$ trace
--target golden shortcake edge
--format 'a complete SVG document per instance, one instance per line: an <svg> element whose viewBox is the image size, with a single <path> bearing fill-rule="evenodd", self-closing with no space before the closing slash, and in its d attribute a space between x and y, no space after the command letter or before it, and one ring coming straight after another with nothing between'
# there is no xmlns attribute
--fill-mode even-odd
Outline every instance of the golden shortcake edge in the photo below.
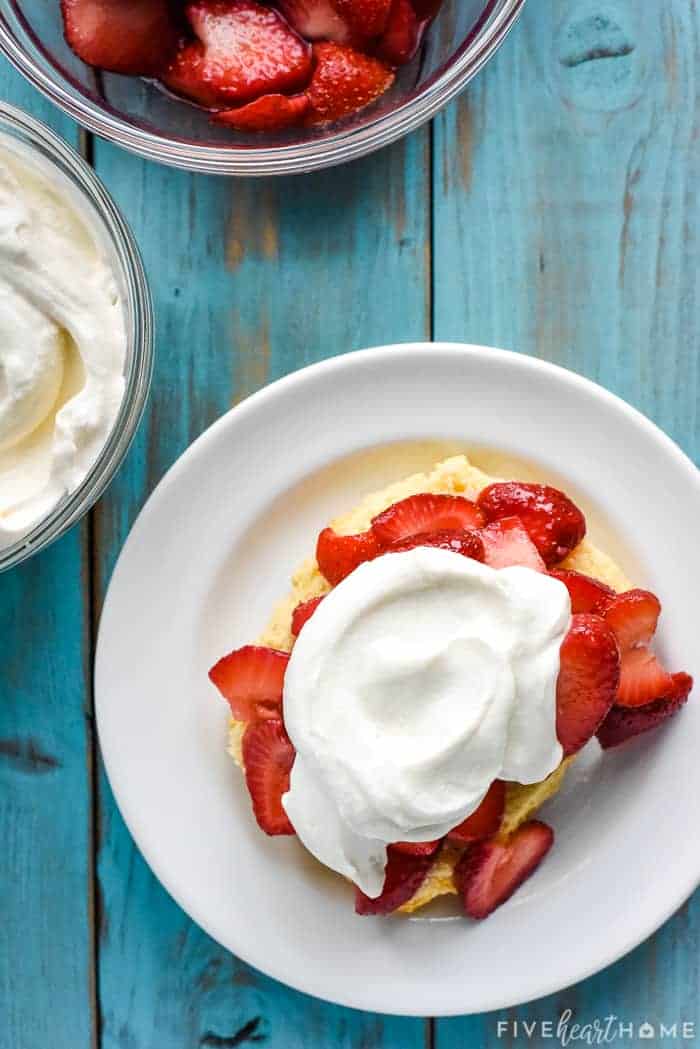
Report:
<svg viewBox="0 0 700 1049"><path fill-rule="evenodd" d="M475 500L483 489L501 478L490 476L469 462L467 455L458 455L440 462L428 473L418 473L365 496L354 510L333 520L330 525L337 533L350 535L367 530L375 516L395 503L410 496L425 493L462 495ZM315 558L308 558L293 574L291 592L276 607L257 644L289 652L295 643L291 628L292 613L298 604L328 592L332 588L320 572ZM545 781L531 785L507 784L505 808L500 833L509 836L559 790L567 768L573 759L566 759ZM454 871L462 851L449 844L442 847L422 885L412 898L399 909L399 913L410 914L441 896L457 893ZM620 592L630 589L632 584L612 558L584 538L560 566L591 576ZM229 752L239 766L243 768L241 743L247 723L231 718L229 732Z"/></svg>

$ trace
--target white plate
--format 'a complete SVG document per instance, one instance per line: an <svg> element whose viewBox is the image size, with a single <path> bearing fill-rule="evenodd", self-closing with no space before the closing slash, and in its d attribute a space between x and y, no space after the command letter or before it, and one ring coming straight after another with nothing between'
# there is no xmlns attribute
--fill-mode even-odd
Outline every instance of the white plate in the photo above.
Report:
<svg viewBox="0 0 700 1049"><path fill-rule="evenodd" d="M558 990L608 965L653 932L688 896L699 881L700 701L692 702L670 725L604 756L591 744L544 817L556 828L557 844L533 878L504 906L482 924L454 918L376 919L355 917L351 887L320 869L294 840L268 839L255 827L240 774L225 753L226 707L207 681L207 669L222 653L257 636L297 562L313 550L316 534L330 517L352 506L360 494L432 461L452 445L479 445L525 458L581 499L594 528L639 582L659 592L666 605L661 628L662 652L674 668L699 673L696 602L700 587L695 535L700 514L700 482L695 467L668 438L628 405L574 374L526 357L485 348L437 344L382 348L335 358L278 381L230 412L194 443L162 481L136 522L117 565L104 607L96 661L97 715L101 744L110 780L125 820L149 864L174 898L207 932L248 963L304 992L361 1009L416 1015L449 1015L498 1009Z"/></svg>

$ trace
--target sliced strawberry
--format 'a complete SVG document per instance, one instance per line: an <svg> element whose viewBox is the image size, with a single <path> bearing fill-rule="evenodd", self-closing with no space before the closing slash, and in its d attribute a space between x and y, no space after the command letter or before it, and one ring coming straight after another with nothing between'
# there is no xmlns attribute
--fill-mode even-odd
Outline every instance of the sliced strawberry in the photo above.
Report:
<svg viewBox="0 0 700 1049"><path fill-rule="evenodd" d="M163 82L172 90L208 107L233 106L248 102L264 94L288 93L305 86L311 73L311 48L292 29L276 11L253 0L195 0L186 6L185 11L197 39L185 42L162 77Z"/></svg>
<svg viewBox="0 0 700 1049"><path fill-rule="evenodd" d="M466 912L472 918L483 919L512 896L516 889L533 873L553 844L554 834L550 827L540 821L533 820L523 824L506 842L493 839L477 843L466 850L455 869L455 881L463 899Z"/></svg>
<svg viewBox="0 0 700 1049"><path fill-rule="evenodd" d="M568 589L571 601L571 609L573 614L584 613L594 613L603 615L605 610L615 598L615 591L610 587L594 578L574 570L558 569L551 569L548 574L563 583Z"/></svg>
<svg viewBox="0 0 700 1049"><path fill-rule="evenodd" d="M449 840L462 844L468 844L485 839L497 833L502 820L505 804L506 786L503 781L495 780L478 808L460 824L451 831L448 836Z"/></svg>
<svg viewBox="0 0 700 1049"><path fill-rule="evenodd" d="M604 614L606 621L616 635L621 651L624 652L636 645L647 645L655 633L661 609L661 605L657 597L651 592L638 589L633 589L620 594L605 608L595 610L600 614Z"/></svg>
<svg viewBox="0 0 700 1049"><path fill-rule="evenodd" d="M282 797L289 789L290 774L295 756L295 750L287 735L281 720L267 720L249 725L243 736L242 752L246 781L251 798L255 817L262 830L269 835L290 835L295 833L282 804Z"/></svg>
<svg viewBox="0 0 700 1049"><path fill-rule="evenodd" d="M217 112L213 118L215 122L225 124L238 130L258 132L272 132L282 130L300 124L309 108L310 103L305 93L290 96L275 94L266 94L240 108Z"/></svg>
<svg viewBox="0 0 700 1049"><path fill-rule="evenodd" d="M298 604L292 613L291 632L293 636L297 637L303 627L316 610L318 606L323 600L323 596L319 596Z"/></svg>
<svg viewBox="0 0 700 1049"><path fill-rule="evenodd" d="M539 572L545 572L545 565L529 535L517 516L496 521L481 529L480 533L485 549L485 563L491 567L498 569L518 565L530 568Z"/></svg>
<svg viewBox="0 0 700 1049"><path fill-rule="evenodd" d="M411 0L413 8L420 19L430 20L436 16L444 0Z"/></svg>
<svg viewBox="0 0 700 1049"><path fill-rule="evenodd" d="M693 678L682 672L671 675L671 685L664 695L643 706L630 707L614 706L597 732L597 738L604 749L615 747L640 734L657 727L677 712L685 703L693 686Z"/></svg>
<svg viewBox="0 0 700 1049"><path fill-rule="evenodd" d="M410 0L393 0L387 25L377 45L376 55L391 66L398 66L406 64L415 56L429 20L419 18Z"/></svg>
<svg viewBox="0 0 700 1049"><path fill-rule="evenodd" d="M372 530L350 536L340 535L330 528L326 528L320 534L317 542L316 557L321 573L334 587L362 563L374 559L382 551Z"/></svg>
<svg viewBox="0 0 700 1049"><path fill-rule="evenodd" d="M389 14L392 4L392 0L332 0L338 12L351 29L357 38L371 39L383 33L387 25Z"/></svg>
<svg viewBox="0 0 700 1049"><path fill-rule="evenodd" d="M348 22L342 15L335 0L277 0L278 5L287 20L301 36L310 41L327 40L342 44L349 44L353 42L353 33Z"/></svg>
<svg viewBox="0 0 700 1049"><path fill-rule="evenodd" d="M157 73L166 66L177 46L178 35L169 0L61 0L65 38L71 49L86 63L116 73L150 76Z"/></svg>
<svg viewBox="0 0 700 1049"><path fill-rule="evenodd" d="M647 646L642 646L628 650L622 654L620 682L615 704L625 707L636 707L643 706L666 694L672 686L672 676L663 666Z"/></svg>
<svg viewBox="0 0 700 1049"><path fill-rule="evenodd" d="M432 855L416 855L406 853L388 846L388 860L385 872L385 881L381 895L375 899L366 896L360 889L356 887L355 911L361 915L384 915L393 912L413 897L422 884L432 864Z"/></svg>
<svg viewBox="0 0 700 1049"><path fill-rule="evenodd" d="M586 531L586 522L583 514L565 494L551 486L514 482L493 483L481 492L477 501L488 521L500 520L505 517L518 516L548 567L564 559L582 540Z"/></svg>
<svg viewBox="0 0 700 1049"><path fill-rule="evenodd" d="M594 735L614 703L620 679L620 655L615 636L602 618L591 614L577 614L572 617L570 629L561 646L556 698L557 707L556 724L557 735L566 756L575 753Z"/></svg>
<svg viewBox="0 0 700 1049"><path fill-rule="evenodd" d="M433 841L419 843L405 842L396 843L392 845L392 849L404 854L416 856L433 856L436 852L441 843L441 838Z"/></svg>
<svg viewBox="0 0 700 1049"><path fill-rule="evenodd" d="M252 721L280 717L284 678L289 658L288 653L261 646L248 645L232 652L217 662L209 672L210 679L228 701L234 717L242 721Z"/></svg>
<svg viewBox="0 0 700 1049"><path fill-rule="evenodd" d="M330 42L315 43L313 48L315 67L307 92L311 103L311 109L305 123L312 125L331 123L361 110L376 100L391 86L395 78L393 73L385 64L350 47Z"/></svg>
<svg viewBox="0 0 700 1049"><path fill-rule="evenodd" d="M442 530L439 531L413 535L392 544L387 548L387 553L404 552L422 546L444 549L478 561L483 562L485 554L483 541L477 531L460 531Z"/></svg>
<svg viewBox="0 0 700 1049"><path fill-rule="evenodd" d="M372 520L372 529L380 542L387 546L410 536L441 531L467 530L481 527L484 522L483 516L474 503L469 499L459 496L426 493L412 496L395 503Z"/></svg>

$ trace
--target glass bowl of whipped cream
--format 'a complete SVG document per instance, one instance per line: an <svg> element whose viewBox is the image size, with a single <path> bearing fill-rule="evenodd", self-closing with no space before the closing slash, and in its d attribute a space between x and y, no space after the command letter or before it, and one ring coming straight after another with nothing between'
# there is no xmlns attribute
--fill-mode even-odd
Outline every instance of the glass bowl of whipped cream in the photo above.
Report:
<svg viewBox="0 0 700 1049"><path fill-rule="evenodd" d="M101 495L126 454L144 411L152 374L154 330L152 304L143 265L133 235L105 189L82 158L49 129L12 106L0 102L0 570L14 566L39 551L76 523Z"/></svg>

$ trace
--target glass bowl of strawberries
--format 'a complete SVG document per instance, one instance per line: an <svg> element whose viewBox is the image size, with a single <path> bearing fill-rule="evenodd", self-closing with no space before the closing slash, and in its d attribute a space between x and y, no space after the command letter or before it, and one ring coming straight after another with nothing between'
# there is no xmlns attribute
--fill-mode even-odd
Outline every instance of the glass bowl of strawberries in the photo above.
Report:
<svg viewBox="0 0 700 1049"><path fill-rule="evenodd" d="M497 49L517 16L525 0L0 0L0 50L35 86L87 128L143 156L185 169L232 175L286 174L323 168L365 155L399 138L426 121L459 92Z"/></svg>

